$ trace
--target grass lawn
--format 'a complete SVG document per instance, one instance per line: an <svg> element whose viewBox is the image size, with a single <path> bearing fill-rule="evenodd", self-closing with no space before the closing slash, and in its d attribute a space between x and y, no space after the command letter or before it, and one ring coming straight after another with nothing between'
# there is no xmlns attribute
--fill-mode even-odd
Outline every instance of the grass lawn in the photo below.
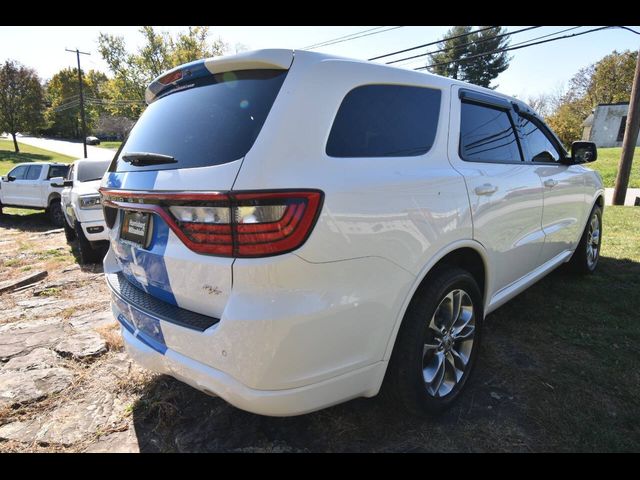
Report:
<svg viewBox="0 0 640 480"><path fill-rule="evenodd" d="M604 212L602 254L597 272L593 275L579 276L568 273L561 268L487 317L487 332L478 365L480 371L491 370L499 392L502 387L515 398L514 402L526 419L519 422L535 433L543 450L583 451L638 451L640 447L640 237L640 208L606 206Z"/></svg>
<svg viewBox="0 0 640 480"><path fill-rule="evenodd" d="M32 162L41 162L39 161L51 162L70 163L76 158L65 155L24 144L19 142L20 153L15 154L12 140L0 139L0 175L6 175L17 163Z"/></svg>
<svg viewBox="0 0 640 480"><path fill-rule="evenodd" d="M19 142L20 153L15 154L12 140L8 140L0 139L0 176L8 173L16 164L28 162L50 161L52 162L69 163L76 159L75 158L54 152L27 145ZM37 210L10 208L6 208L5 212L10 214L27 215L37 213L41 213Z"/></svg>
<svg viewBox="0 0 640 480"><path fill-rule="evenodd" d="M617 171L622 149L618 146L613 148L599 148L597 161L584 165L599 172L603 179L604 187L614 187ZM640 188L640 147L636 147L632 167L629 184L627 187Z"/></svg>
<svg viewBox="0 0 640 480"><path fill-rule="evenodd" d="M122 142L120 141L106 141L99 143L101 144L96 146L103 148L117 150L120 146Z"/></svg>

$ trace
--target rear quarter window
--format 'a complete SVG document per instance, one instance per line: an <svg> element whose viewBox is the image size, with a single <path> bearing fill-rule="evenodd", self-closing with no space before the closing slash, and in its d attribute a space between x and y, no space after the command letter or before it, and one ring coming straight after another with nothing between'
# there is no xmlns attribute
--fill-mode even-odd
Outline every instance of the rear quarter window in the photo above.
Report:
<svg viewBox="0 0 640 480"><path fill-rule="evenodd" d="M377 84L358 87L350 91L342 101L331 129L326 148L327 155L334 157L397 157L422 155L430 150L435 139L440 111L441 91L431 88L410 86Z"/></svg>

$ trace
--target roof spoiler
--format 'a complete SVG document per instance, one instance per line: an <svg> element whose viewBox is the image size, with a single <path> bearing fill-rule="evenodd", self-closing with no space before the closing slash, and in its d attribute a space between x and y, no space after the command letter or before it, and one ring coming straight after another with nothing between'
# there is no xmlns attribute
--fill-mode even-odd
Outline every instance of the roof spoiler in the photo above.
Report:
<svg viewBox="0 0 640 480"><path fill-rule="evenodd" d="M199 78L229 71L256 69L279 69L286 70L290 68L294 57L294 51L282 49L263 49L226 56L203 59L181 65L164 73L152 81L145 93L145 100L148 105L156 100L161 94L173 89L181 84Z"/></svg>

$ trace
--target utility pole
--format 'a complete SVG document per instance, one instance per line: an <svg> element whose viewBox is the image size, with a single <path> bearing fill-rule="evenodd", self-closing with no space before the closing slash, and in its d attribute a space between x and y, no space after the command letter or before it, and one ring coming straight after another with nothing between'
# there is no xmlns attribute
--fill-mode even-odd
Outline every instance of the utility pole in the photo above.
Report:
<svg viewBox="0 0 640 480"><path fill-rule="evenodd" d="M633 157L639 131L640 123L640 50L639 48L636 64L634 78L629 105L629 109L625 128L625 132L623 140L621 158L619 163L613 198L613 205L624 205L632 164Z"/></svg>
<svg viewBox="0 0 640 480"><path fill-rule="evenodd" d="M84 107L83 92L83 88L82 77L79 54L90 55L90 53L82 52L81 53L78 49L74 50L65 49L66 51L71 52L75 52L77 56L78 82L79 80L79 94L81 117L82 133L84 153L84 158L87 158L86 131L86 124Z"/></svg>

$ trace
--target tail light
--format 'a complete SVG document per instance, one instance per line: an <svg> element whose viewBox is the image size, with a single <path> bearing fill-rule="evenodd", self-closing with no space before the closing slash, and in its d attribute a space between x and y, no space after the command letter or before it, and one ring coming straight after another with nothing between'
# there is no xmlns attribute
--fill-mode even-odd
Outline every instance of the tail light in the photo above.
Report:
<svg viewBox="0 0 640 480"><path fill-rule="evenodd" d="M188 248L196 252L214 255L238 257L258 257L282 254L298 248L306 241L314 226L321 209L324 194L319 190L271 191L212 193L170 193L166 192L148 193L101 189L106 218L111 218L110 229L115 222L116 209L124 209L153 212L161 217Z"/></svg>

